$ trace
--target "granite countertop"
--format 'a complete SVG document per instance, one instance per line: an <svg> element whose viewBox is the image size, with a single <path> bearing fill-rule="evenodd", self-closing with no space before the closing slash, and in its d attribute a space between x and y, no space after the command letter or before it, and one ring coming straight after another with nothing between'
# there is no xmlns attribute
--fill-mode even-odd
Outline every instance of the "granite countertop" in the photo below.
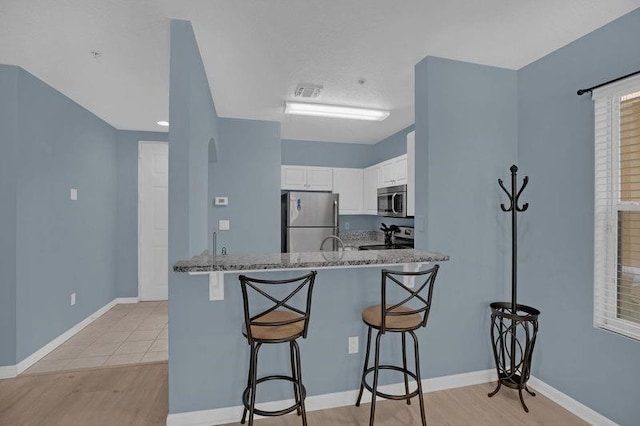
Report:
<svg viewBox="0 0 640 426"><path fill-rule="evenodd" d="M353 231L349 232L340 233L340 237L344 244L345 248L358 249L359 246L364 245L369 245L380 244L384 243L384 237L382 232L374 231Z"/></svg>
<svg viewBox="0 0 640 426"><path fill-rule="evenodd" d="M362 266L367 266L448 261L450 256L435 252L430 252L412 249L400 250L332 251L293 253L279 253L262 255L238 254L210 256L207 251L198 256L194 256L190 260L178 261L172 269L176 272L194 272L229 271L282 269Z"/></svg>

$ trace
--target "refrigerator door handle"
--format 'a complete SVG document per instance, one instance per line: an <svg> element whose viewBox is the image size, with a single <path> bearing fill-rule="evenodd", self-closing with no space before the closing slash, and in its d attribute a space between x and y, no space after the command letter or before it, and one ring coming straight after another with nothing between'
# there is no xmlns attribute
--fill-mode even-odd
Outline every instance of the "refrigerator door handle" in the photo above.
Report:
<svg viewBox="0 0 640 426"><path fill-rule="evenodd" d="M338 201L336 200L335 199L333 204L334 214L334 223L335 227L338 227Z"/></svg>

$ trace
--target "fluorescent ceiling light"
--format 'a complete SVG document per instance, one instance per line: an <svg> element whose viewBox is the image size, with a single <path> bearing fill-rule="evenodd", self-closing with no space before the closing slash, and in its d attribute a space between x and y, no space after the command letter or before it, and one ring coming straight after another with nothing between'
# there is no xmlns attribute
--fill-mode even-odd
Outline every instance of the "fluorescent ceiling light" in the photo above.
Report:
<svg viewBox="0 0 640 426"><path fill-rule="evenodd" d="M353 119L375 121L381 121L385 119L389 116L390 112L384 110L370 109L342 106L311 103L290 102L286 100L285 105L285 113L290 114L339 118Z"/></svg>
<svg viewBox="0 0 640 426"><path fill-rule="evenodd" d="M168 127L169 126L169 122L167 121L161 120L163 121L158 121L157 124L164 127Z"/></svg>

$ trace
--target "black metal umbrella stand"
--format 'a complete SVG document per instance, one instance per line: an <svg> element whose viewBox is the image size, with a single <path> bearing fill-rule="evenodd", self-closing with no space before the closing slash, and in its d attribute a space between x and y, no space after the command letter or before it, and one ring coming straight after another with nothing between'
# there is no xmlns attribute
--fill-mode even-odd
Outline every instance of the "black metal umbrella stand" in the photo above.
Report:
<svg viewBox="0 0 640 426"><path fill-rule="evenodd" d="M538 317L540 313L537 309L525 305L517 304L517 213L526 211L528 207L528 202L521 206L518 205L520 195L528 183L528 175L524 178L522 187L516 191L517 185L517 166L512 165L510 169L511 173L511 192L505 188L502 179L498 179L499 184L509 198L510 204L508 208L501 204L502 211L511 212L512 222L512 298L511 302L495 302L490 304L491 312L491 338L498 379L496 389L487 396L492 397L499 391L502 385L518 390L520 401L525 412L529 411L524 401L522 391L526 390L530 395L536 396L527 386L530 375L531 360L538 330Z"/></svg>

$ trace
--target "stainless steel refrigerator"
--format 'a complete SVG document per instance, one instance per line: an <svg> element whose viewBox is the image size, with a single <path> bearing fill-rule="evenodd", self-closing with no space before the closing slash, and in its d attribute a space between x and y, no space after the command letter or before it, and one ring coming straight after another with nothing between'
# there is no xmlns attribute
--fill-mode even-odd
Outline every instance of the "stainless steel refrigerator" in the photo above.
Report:
<svg viewBox="0 0 640 426"><path fill-rule="evenodd" d="M291 191L282 194L281 199L282 214L281 225L282 229L281 248L283 253L292 252L301 252L318 251L324 239L330 236L338 236L338 217L339 201L338 194L326 192L300 192ZM323 250L337 250L336 240L332 238L325 242Z"/></svg>

